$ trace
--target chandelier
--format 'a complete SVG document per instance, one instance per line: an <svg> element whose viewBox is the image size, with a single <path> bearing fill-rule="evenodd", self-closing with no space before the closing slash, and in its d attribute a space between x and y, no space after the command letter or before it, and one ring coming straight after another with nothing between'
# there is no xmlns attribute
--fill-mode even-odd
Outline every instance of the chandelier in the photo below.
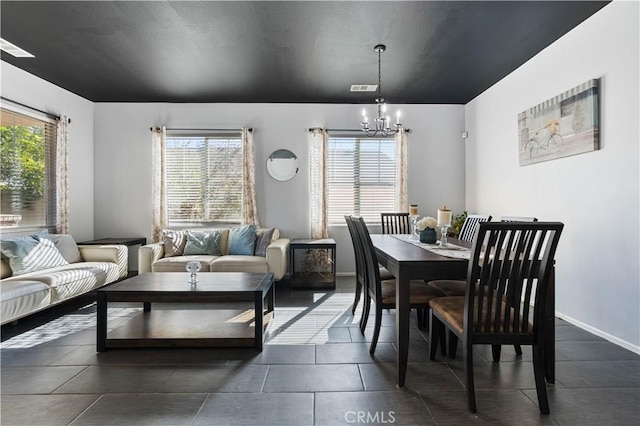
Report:
<svg viewBox="0 0 640 426"><path fill-rule="evenodd" d="M378 53L378 74L377 97L375 100L376 106L376 114L374 120L374 128L369 128L369 121L365 107L362 111L363 119L361 123L362 131L369 137L379 136L384 137L393 136L401 130L402 126L400 122L400 111L397 111L396 116L396 122L394 125L394 129L391 129L390 119L387 113L387 108L381 93L381 53L386 50L386 46L382 44L374 46L374 52Z"/></svg>

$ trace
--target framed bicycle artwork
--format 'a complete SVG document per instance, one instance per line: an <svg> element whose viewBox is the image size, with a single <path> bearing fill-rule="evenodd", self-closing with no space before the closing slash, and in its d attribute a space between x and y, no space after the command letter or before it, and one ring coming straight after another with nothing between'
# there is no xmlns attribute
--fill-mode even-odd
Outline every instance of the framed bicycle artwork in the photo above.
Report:
<svg viewBox="0 0 640 426"><path fill-rule="evenodd" d="M523 166L588 152L599 149L599 79L593 79L518 114L519 148L519 164Z"/></svg>

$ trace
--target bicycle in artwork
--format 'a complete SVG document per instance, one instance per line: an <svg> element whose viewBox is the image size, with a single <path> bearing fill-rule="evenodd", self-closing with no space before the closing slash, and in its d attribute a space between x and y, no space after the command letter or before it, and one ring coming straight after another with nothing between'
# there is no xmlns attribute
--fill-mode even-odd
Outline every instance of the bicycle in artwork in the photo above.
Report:
<svg viewBox="0 0 640 426"><path fill-rule="evenodd" d="M547 122L545 126L541 130L536 132L529 140L525 146L524 149L528 157L531 159L550 154L554 154L560 151L563 145L563 138L559 131L559 120L554 119ZM541 131L547 131L546 136L540 137Z"/></svg>

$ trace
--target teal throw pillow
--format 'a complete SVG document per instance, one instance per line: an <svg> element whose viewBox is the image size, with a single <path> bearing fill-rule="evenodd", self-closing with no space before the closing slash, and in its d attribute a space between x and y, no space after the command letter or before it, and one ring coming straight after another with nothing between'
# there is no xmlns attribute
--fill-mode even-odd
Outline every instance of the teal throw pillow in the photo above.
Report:
<svg viewBox="0 0 640 426"><path fill-rule="evenodd" d="M220 238L221 236L219 231L187 231L187 235L186 244L183 253L185 255L220 255Z"/></svg>
<svg viewBox="0 0 640 426"><path fill-rule="evenodd" d="M48 237L48 231L42 231L33 235L21 237L16 237L0 241L0 249L4 257L8 258L13 275L19 275L39 270L67 265L68 263L64 258L53 242Z"/></svg>
<svg viewBox="0 0 640 426"><path fill-rule="evenodd" d="M254 254L254 249L256 238L256 234L257 230L255 225L244 225L239 227L231 228L229 234L229 255L248 255L250 256Z"/></svg>

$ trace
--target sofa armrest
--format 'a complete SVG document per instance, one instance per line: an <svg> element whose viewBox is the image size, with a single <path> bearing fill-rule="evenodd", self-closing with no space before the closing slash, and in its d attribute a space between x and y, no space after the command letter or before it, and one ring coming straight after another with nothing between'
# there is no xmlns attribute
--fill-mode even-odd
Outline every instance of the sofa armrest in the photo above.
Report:
<svg viewBox="0 0 640 426"><path fill-rule="evenodd" d="M147 272L151 272L153 263L164 257L164 248L163 243L153 243L147 245L141 246L138 250L138 274L142 274Z"/></svg>
<svg viewBox="0 0 640 426"><path fill-rule="evenodd" d="M273 272L275 280L281 280L287 271L290 239L285 238L281 238L272 242L267 246L266 253L266 260L269 267L269 272Z"/></svg>
<svg viewBox="0 0 640 426"><path fill-rule="evenodd" d="M82 259L87 262L110 262L118 264L119 275L118 278L123 278L127 276L128 272L128 247L124 245L79 245L78 248L80 252Z"/></svg>

